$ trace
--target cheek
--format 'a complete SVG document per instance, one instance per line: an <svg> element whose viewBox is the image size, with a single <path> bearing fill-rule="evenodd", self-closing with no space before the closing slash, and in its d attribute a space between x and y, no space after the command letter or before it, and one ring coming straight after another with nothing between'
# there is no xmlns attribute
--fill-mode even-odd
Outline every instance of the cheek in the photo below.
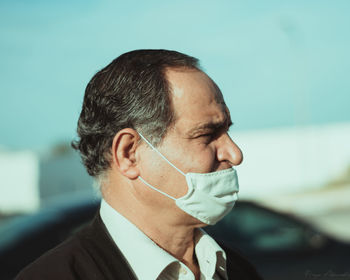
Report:
<svg viewBox="0 0 350 280"><path fill-rule="evenodd" d="M183 165L187 170L184 171L188 172L207 173L215 170L217 164L215 148L208 145L198 144L188 149L183 156L184 162L183 160Z"/></svg>
<svg viewBox="0 0 350 280"><path fill-rule="evenodd" d="M143 153L140 168L141 172L141 176L153 177L153 175L157 174L161 168L161 160L157 154L153 151L148 149Z"/></svg>
<svg viewBox="0 0 350 280"><path fill-rule="evenodd" d="M174 183L172 182L179 182L182 178L185 183L185 177L173 167L170 164L154 151L149 151L147 160L142 166L142 172L147 178L149 183L162 190L168 192L172 187L168 187ZM166 156L170 162L174 164L177 168L182 169L182 167L179 163L178 159L173 156L169 152Z"/></svg>

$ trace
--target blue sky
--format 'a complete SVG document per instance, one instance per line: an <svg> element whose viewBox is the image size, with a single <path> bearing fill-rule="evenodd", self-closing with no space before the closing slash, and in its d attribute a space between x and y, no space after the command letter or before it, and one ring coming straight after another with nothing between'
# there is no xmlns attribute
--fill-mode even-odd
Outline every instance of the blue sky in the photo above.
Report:
<svg viewBox="0 0 350 280"><path fill-rule="evenodd" d="M38 1L0 1L0 99L0 146L15 148L29 148L38 149L73 139L75 135L76 124L80 110L85 86L93 74L123 52L143 48L163 48L174 49L198 57L206 71L217 83L223 92L235 123L234 130L247 130L350 121L350 55L350 1L323 1L248 1L184 1Z"/></svg>

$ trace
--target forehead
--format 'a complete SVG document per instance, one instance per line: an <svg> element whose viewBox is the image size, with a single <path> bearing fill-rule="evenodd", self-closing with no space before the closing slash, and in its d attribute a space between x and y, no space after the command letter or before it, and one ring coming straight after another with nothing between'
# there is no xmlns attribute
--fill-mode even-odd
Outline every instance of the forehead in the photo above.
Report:
<svg viewBox="0 0 350 280"><path fill-rule="evenodd" d="M175 127L179 128L184 127L190 129L193 127L207 123L218 122L223 122L227 117L227 110L220 91L210 78L203 72L193 69L171 69L166 71L166 75L171 89L171 98L175 114Z"/></svg>

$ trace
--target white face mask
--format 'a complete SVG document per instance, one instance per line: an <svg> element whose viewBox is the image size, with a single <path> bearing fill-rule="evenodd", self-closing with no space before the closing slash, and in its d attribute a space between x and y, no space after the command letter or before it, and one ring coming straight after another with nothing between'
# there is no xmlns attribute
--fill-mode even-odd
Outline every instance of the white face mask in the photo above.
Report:
<svg viewBox="0 0 350 280"><path fill-rule="evenodd" d="M188 186L188 193L177 199L156 188L147 182L140 176L138 178L145 184L156 191L174 200L176 204L180 209L204 223L211 225L215 224L229 212L230 212L238 198L237 194L239 190L238 180L236 170L232 168L210 173L184 173L174 165L162 154L144 137L139 133L142 139L168 163L179 172L186 177L186 181Z"/></svg>

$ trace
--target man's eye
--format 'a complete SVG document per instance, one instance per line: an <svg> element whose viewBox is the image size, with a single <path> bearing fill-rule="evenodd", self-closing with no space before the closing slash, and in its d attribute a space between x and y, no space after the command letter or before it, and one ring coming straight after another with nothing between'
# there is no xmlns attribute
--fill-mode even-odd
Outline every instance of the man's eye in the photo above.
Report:
<svg viewBox="0 0 350 280"><path fill-rule="evenodd" d="M209 134L204 134L200 136L205 139L207 141L212 141L210 140L214 139L215 135L214 133L207 133Z"/></svg>
<svg viewBox="0 0 350 280"><path fill-rule="evenodd" d="M208 134L202 134L201 137L210 137L214 134L210 133L206 133Z"/></svg>

